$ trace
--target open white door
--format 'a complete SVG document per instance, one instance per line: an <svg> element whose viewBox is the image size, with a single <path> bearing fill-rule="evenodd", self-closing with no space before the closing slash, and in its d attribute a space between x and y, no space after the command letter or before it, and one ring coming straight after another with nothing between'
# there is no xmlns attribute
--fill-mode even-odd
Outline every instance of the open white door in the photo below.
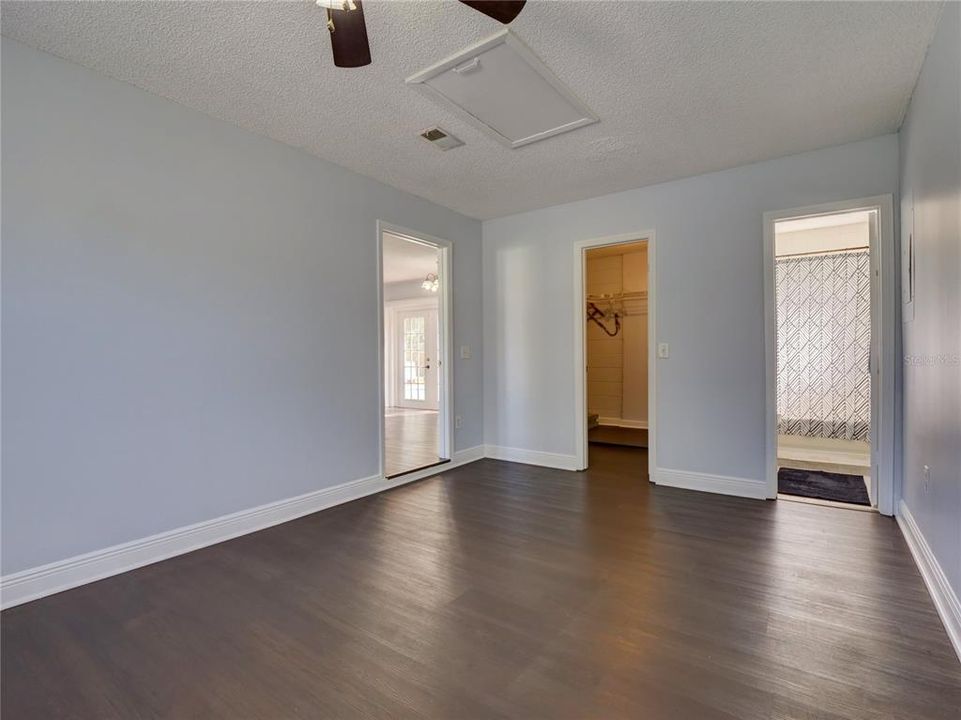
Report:
<svg viewBox="0 0 961 720"><path fill-rule="evenodd" d="M869 225L871 337L869 360L869 374L871 386L869 443L870 447L870 463L871 473L868 487L871 504L874 508L879 508L879 481L882 455L881 450L884 440L879 430L882 426L882 379L881 375L882 339L881 317L882 309L879 235L880 209L873 209L870 214Z"/></svg>

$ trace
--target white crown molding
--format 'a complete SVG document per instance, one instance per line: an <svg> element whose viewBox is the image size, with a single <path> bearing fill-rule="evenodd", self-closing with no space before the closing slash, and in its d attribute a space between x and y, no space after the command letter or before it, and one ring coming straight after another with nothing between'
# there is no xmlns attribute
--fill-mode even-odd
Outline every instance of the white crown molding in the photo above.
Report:
<svg viewBox="0 0 961 720"><path fill-rule="evenodd" d="M651 474L652 480L656 485L686 489L725 495L757 499L767 499L768 491L765 481L660 468L655 468Z"/></svg>
<svg viewBox="0 0 961 720"><path fill-rule="evenodd" d="M937 559L903 499L899 503L896 519L911 553L915 561L956 653L961 661L961 602L948 580Z"/></svg>
<svg viewBox="0 0 961 720"><path fill-rule="evenodd" d="M392 479L374 475L194 524L8 575L0 578L0 606L7 608L209 546L401 485L438 474L482 458L484 446L476 446L455 453L451 462Z"/></svg>

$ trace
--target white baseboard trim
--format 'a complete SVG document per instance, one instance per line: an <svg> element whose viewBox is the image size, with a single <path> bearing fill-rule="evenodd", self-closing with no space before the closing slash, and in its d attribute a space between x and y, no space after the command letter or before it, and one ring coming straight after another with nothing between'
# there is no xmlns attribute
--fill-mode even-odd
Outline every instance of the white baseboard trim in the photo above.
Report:
<svg viewBox="0 0 961 720"><path fill-rule="evenodd" d="M575 456L516 448L492 445L485 445L485 457L501 460L573 471L577 470L577 460Z"/></svg>
<svg viewBox="0 0 961 720"><path fill-rule="evenodd" d="M896 519L908 546L913 556L956 653L961 661L961 602L954 590L950 585L944 572L906 504L901 500L899 504Z"/></svg>
<svg viewBox="0 0 961 720"><path fill-rule="evenodd" d="M631 420L627 419L607 417L598 417L598 424L604 426L610 426L634 429L648 429L648 421Z"/></svg>
<svg viewBox="0 0 961 720"><path fill-rule="evenodd" d="M7 608L102 579L263 529L426 477L437 475L458 466L480 459L484 456L484 446L476 446L455 453L451 462L388 480L379 475L359 479L154 535L8 575L0 578L0 607Z"/></svg>
<svg viewBox="0 0 961 720"><path fill-rule="evenodd" d="M652 480L656 485L660 485L725 495L757 499L767 499L767 485L764 481L750 479L660 468L655 468L651 475Z"/></svg>
<svg viewBox="0 0 961 720"><path fill-rule="evenodd" d="M455 467L485 458L485 445L478 445L459 451L455 451L454 455L451 462L451 466Z"/></svg>

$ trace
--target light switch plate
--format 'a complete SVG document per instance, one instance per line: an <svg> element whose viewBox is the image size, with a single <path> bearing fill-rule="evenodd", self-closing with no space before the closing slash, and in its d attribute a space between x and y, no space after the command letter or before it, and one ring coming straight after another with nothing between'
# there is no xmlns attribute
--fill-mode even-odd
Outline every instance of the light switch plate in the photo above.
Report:
<svg viewBox="0 0 961 720"><path fill-rule="evenodd" d="M669 344L665 342L657 344L657 354L658 358L663 359L669 358L670 353Z"/></svg>
<svg viewBox="0 0 961 720"><path fill-rule="evenodd" d="M461 359L470 359L472 356L471 347L468 345L462 345L460 348L460 355Z"/></svg>

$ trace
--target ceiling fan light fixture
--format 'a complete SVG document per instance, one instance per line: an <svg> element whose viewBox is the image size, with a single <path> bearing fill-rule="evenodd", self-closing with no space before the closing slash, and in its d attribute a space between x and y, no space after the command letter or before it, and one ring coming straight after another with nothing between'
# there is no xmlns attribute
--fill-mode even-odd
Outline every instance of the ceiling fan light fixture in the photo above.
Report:
<svg viewBox="0 0 961 720"><path fill-rule="evenodd" d="M435 273L429 273L421 285L423 290L437 293L439 289L439 276Z"/></svg>
<svg viewBox="0 0 961 720"><path fill-rule="evenodd" d="M363 67L371 63L370 50L365 21L362 0L315 0L316 6L326 11L327 21L326 25L330 35L334 62L335 66L345 68ZM526 0L460 0L466 5L504 24L510 23L524 7Z"/></svg>
<svg viewBox="0 0 961 720"><path fill-rule="evenodd" d="M370 50L367 34L363 5L361 0L316 0L318 6L325 9L335 67L354 68L369 65L371 61Z"/></svg>

